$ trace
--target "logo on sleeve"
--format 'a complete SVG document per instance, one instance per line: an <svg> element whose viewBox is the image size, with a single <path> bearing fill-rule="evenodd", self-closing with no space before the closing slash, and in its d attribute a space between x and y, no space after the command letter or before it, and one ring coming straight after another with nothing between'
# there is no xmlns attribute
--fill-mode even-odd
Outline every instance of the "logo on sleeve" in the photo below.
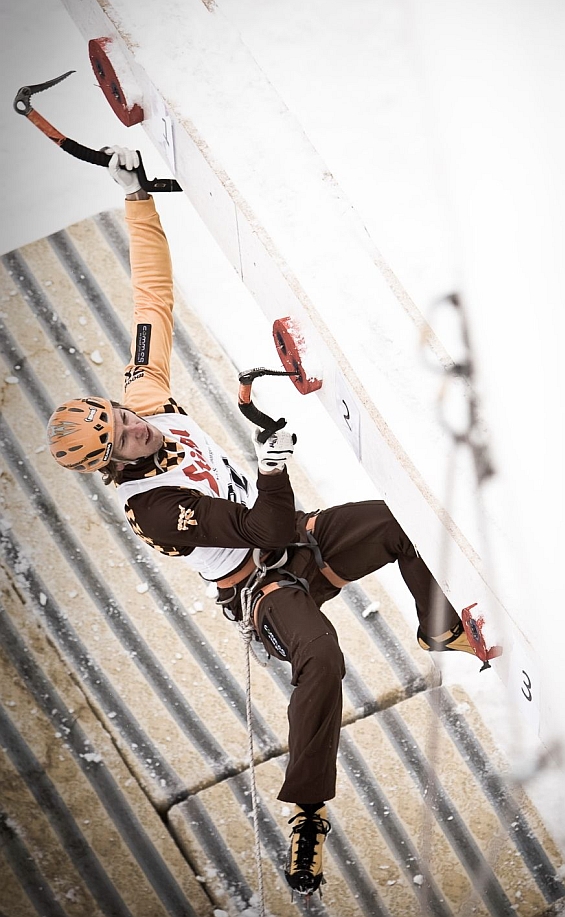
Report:
<svg viewBox="0 0 565 917"><path fill-rule="evenodd" d="M194 511L179 504L179 509L180 511L177 523L177 530L182 531L187 530L189 526L195 526L199 523L194 518Z"/></svg>
<svg viewBox="0 0 565 917"><path fill-rule="evenodd" d="M140 379L144 377L144 370L140 369L138 366L134 366L133 369L128 370L125 374L124 379L124 387L127 388L131 383Z"/></svg>
<svg viewBox="0 0 565 917"><path fill-rule="evenodd" d="M137 323L136 341L135 364L145 365L149 364L150 343L152 327L150 323Z"/></svg>

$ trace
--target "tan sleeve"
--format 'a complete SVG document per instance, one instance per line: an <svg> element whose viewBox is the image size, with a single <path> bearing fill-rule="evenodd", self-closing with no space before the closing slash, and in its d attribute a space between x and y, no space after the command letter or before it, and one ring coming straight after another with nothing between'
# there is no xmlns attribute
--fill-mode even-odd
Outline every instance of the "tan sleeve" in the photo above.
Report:
<svg viewBox="0 0 565 917"><path fill-rule="evenodd" d="M124 406L144 416L161 412L170 395L170 368L173 326L173 288L172 269L168 243L155 208L153 197L146 200L125 202L125 212L130 238L130 254L134 307L132 329L131 360L125 369L124 390Z"/></svg>

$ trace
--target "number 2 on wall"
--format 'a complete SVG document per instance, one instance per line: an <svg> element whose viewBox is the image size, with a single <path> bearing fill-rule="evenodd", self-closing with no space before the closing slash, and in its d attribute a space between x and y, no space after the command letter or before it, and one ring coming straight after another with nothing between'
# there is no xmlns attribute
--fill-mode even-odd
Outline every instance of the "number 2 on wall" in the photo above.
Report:
<svg viewBox="0 0 565 917"><path fill-rule="evenodd" d="M350 411L349 407L346 402L342 398L342 404L345 410L344 409L343 417L349 429L352 431L350 420Z"/></svg>

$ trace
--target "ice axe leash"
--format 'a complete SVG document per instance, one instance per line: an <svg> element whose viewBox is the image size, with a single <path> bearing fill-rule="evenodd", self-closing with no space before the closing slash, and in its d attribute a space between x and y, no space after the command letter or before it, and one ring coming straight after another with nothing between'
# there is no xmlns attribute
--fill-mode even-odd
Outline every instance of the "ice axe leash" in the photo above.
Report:
<svg viewBox="0 0 565 917"><path fill-rule="evenodd" d="M298 376L299 372L289 372L282 370L271 370L264 367L259 367L240 373L238 377L240 385L238 396L238 405L240 410L248 420L262 429L257 435L257 441L264 444L271 435L286 426L286 418L280 418L276 421L256 407L251 398L252 383L257 378L264 376Z"/></svg>
<svg viewBox="0 0 565 917"><path fill-rule="evenodd" d="M92 164L107 167L112 156L102 150L96 151L80 144L64 135L52 125L38 112L32 106L30 100L33 95L46 90L59 83L76 71L71 70L53 79L39 84L21 87L16 96L13 105L16 112L26 117L51 140L59 146L66 152L79 159ZM142 188L149 193L160 191L183 191L176 179L148 179L142 161L141 155L138 150L139 165L135 170Z"/></svg>

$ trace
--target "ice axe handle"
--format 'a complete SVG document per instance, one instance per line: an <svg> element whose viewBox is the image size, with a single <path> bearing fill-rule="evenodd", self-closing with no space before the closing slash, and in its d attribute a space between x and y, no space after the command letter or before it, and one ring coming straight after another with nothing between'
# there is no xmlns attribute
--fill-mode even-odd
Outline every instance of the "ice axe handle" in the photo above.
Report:
<svg viewBox="0 0 565 917"><path fill-rule="evenodd" d="M111 156L103 150L97 151L84 146L71 139L67 138L60 144L62 149L75 157L91 164L108 167ZM182 191L181 187L175 179L157 179L149 180L146 175L142 160L141 153L137 151L139 158L139 165L136 170L141 187L147 192L168 191Z"/></svg>
<svg viewBox="0 0 565 917"><path fill-rule="evenodd" d="M239 382L238 405L240 410L246 418L256 426L262 428L256 437L259 443L264 444L271 435L286 426L286 418L280 418L276 421L258 409L251 399L251 390L254 379L266 375L290 375L286 372L269 370L263 367L239 373Z"/></svg>
<svg viewBox="0 0 565 917"><path fill-rule="evenodd" d="M272 418L261 411L250 401L246 402L241 400L241 395L246 395L241 390L248 387L241 384L239 406L240 410L247 419L256 426L262 428L257 435L257 442L264 444L271 435L281 429L286 425L286 418L280 418L276 421Z"/></svg>

